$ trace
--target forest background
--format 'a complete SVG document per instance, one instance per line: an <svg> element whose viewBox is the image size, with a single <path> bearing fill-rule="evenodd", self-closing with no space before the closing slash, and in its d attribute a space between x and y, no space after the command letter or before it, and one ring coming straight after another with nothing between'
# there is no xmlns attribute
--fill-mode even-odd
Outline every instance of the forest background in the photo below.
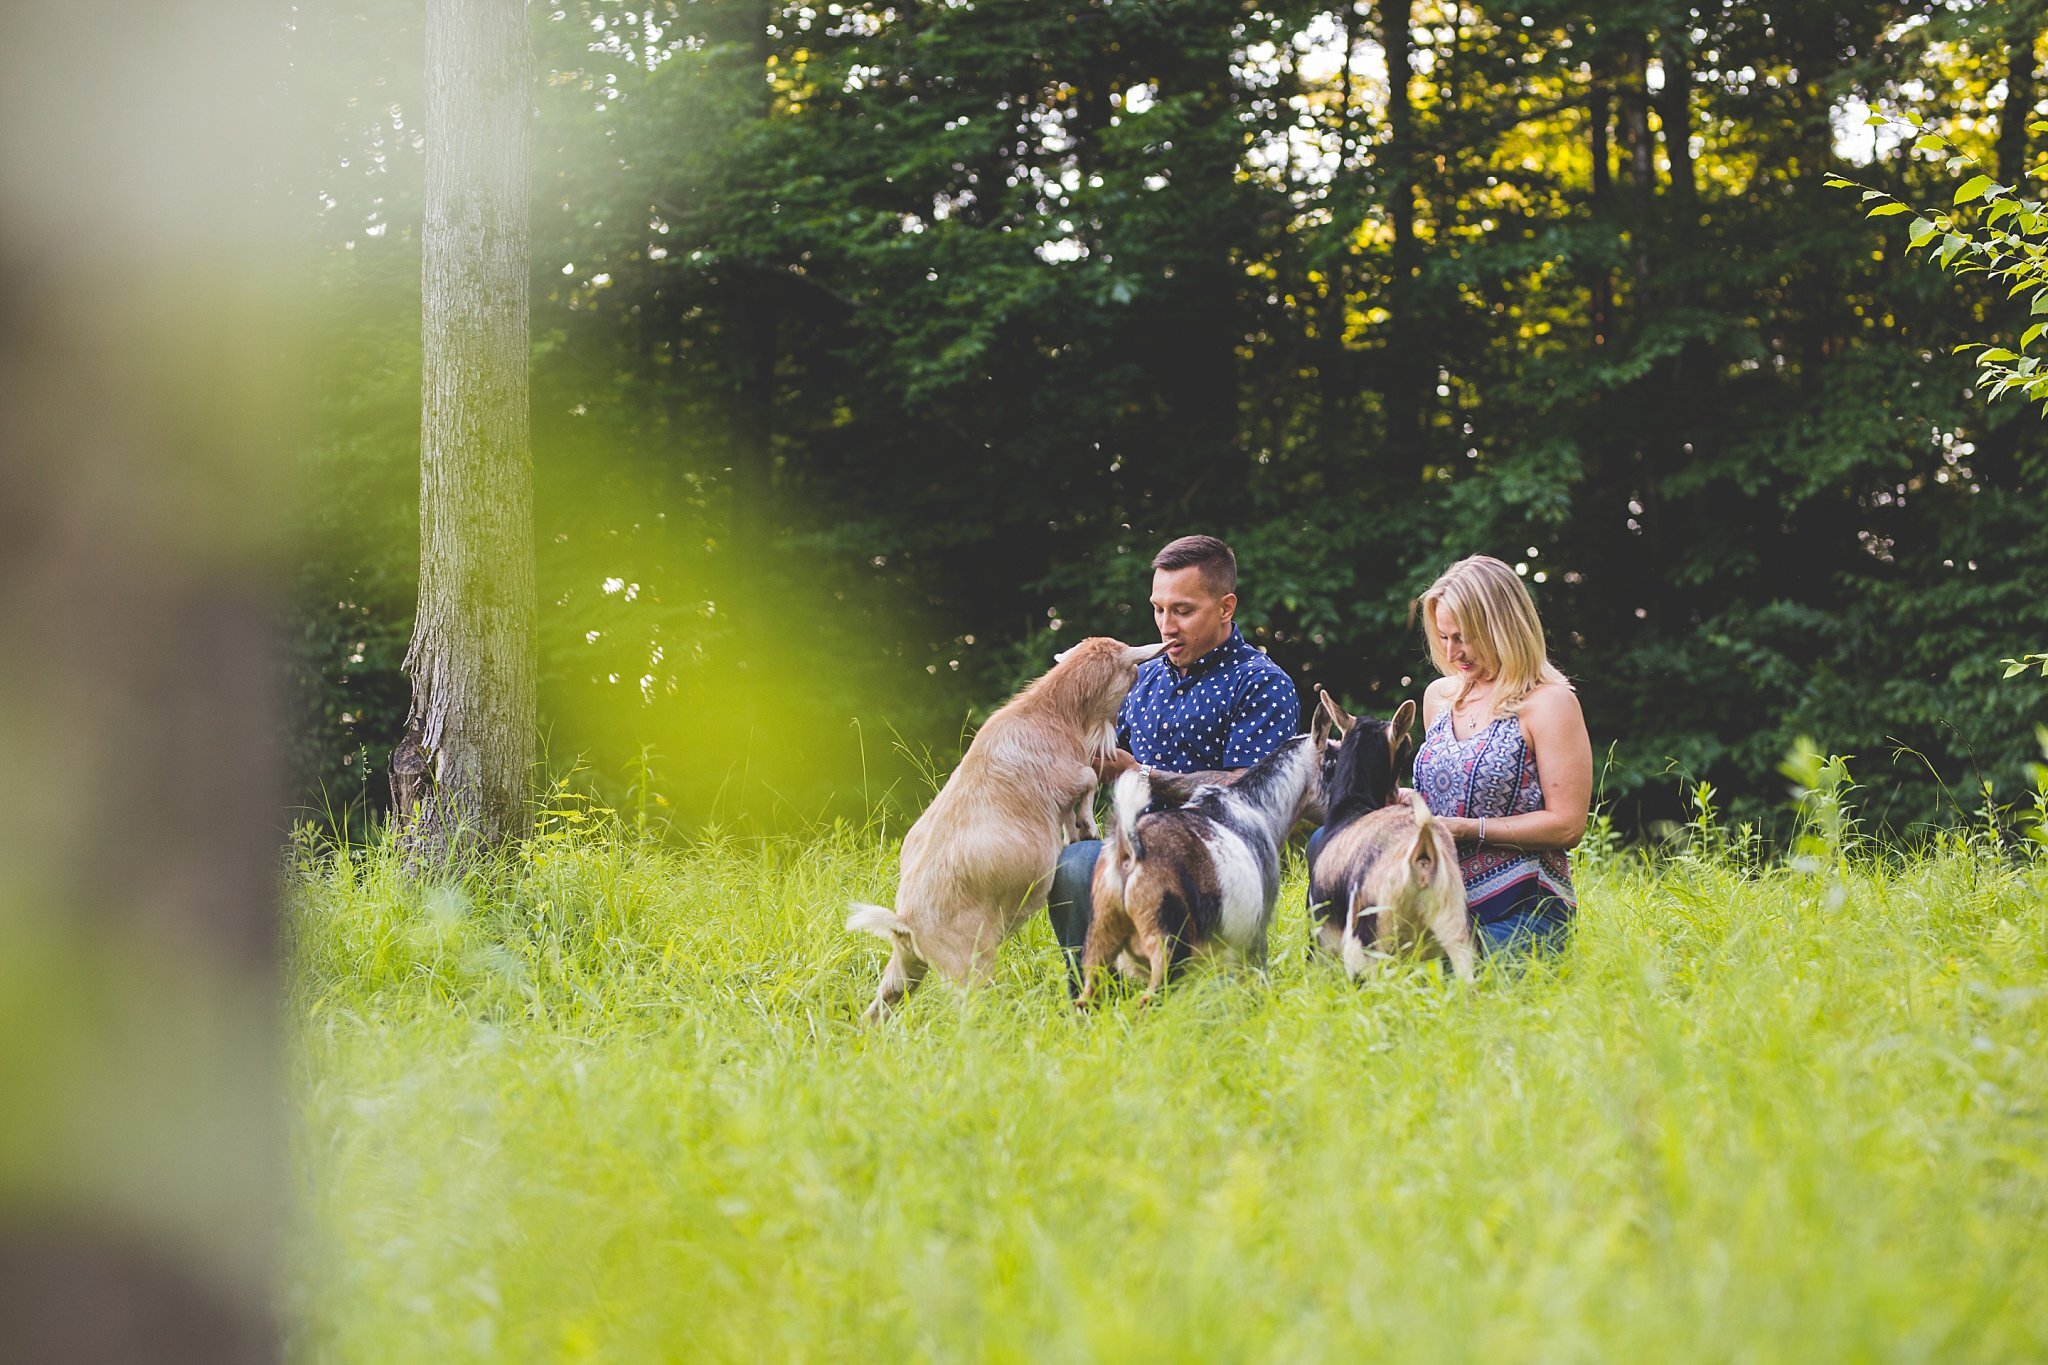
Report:
<svg viewBox="0 0 2048 1365"><path fill-rule="evenodd" d="M1584 703L1617 824L1645 832L1681 815L1681 782L1712 781L1735 817L1761 819L1783 803L1777 763L1802 734L1858 761L1868 819L1899 834L2020 793L2044 708L2038 683L2000 683L2001 661L2048 643L2048 431L2029 405L1979 402L1957 343L2017 335L2025 311L1914 260L1831 174L1945 205L1950 181L1868 114L1916 110L2010 185L2035 164L2042 4L1360 6L1114 2L807 6L721 1L531 8L540 79L533 216L533 405L543 726L550 765L681 822L765 827L916 803L980 716L1084 633L1149 639L1147 560L1172 535L1214 531L1239 550L1245 630L1298 680L1382 713L1429 674L1407 603L1453 557L1489 551L1523 570ZM297 16L290 107L319 150L279 172L305 213L321 395L303 479L291 657L299 802L326 815L375 812L409 692L400 670L417 589L423 44L414 8L380 1Z"/></svg>

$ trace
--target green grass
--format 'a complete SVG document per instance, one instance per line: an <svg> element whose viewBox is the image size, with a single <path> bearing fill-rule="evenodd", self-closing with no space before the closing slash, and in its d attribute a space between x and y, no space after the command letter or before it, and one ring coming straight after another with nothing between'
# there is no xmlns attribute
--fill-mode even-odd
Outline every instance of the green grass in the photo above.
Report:
<svg viewBox="0 0 2048 1365"><path fill-rule="evenodd" d="M664 850L600 832L540 840L493 872L438 891L405 880L386 850L303 859L293 875L296 1192L290 1300L294 1355L307 1360L1746 1360L2042 1360L2048 1339L2048 870L1969 850L1859 864L1834 877L1711 860L1611 861L1583 877L1582 930L1562 961L1461 991L1427 971L1351 986L1328 963L1306 961L1299 867L1287 881L1270 980L1194 975L1141 1015L1127 995L1091 1018L1073 1017L1043 917L1004 950L998 984L973 998L930 986L880 1032L854 1026L878 974L882 945L839 929L849 899L892 899L894 848L844 826L810 840Z"/></svg>

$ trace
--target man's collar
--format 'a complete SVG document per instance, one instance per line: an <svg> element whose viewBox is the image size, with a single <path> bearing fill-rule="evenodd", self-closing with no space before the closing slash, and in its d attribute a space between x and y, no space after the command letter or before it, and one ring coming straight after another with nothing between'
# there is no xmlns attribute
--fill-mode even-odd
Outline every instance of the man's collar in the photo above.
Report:
<svg viewBox="0 0 2048 1365"><path fill-rule="evenodd" d="M1169 662L1168 669L1183 680L1205 675L1216 668L1239 658L1249 647L1234 622L1225 640L1193 662L1184 670L1176 668Z"/></svg>

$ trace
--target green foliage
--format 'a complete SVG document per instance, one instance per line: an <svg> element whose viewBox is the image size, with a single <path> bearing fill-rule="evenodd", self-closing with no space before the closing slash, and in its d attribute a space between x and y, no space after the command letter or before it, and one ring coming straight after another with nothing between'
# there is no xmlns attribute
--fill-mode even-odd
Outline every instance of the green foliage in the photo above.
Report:
<svg viewBox="0 0 2048 1365"><path fill-rule="evenodd" d="M1907 233L1907 252L1925 249L1940 268L1959 276L1982 275L2008 299L2025 303L2033 320L2021 334L2015 349L1988 341L1956 345L1956 353L1973 352L1978 370L1977 386L1991 402L2011 391L2040 401L2048 413L2048 372L2041 371L2043 356L2026 354L2048 327L2048 202L2026 195L2017 184L2001 184L1979 169L1982 161L1950 137L1928 127L1922 115L1910 113L1898 124L1910 133L1913 151L1943 165L1950 176L1971 172L1954 190L1947 205L1917 210L1888 191L1845 178L1830 178L1829 187L1860 190L1867 218L1915 214ZM1867 122L1876 127L1893 126L1892 119L1874 113ZM2030 123L2028 132L2048 132L2048 123Z"/></svg>
<svg viewBox="0 0 2048 1365"><path fill-rule="evenodd" d="M1952 823L1947 787L2021 795L2042 698L1995 683L1990 661L2048 638L2048 435L2017 405L1972 402L1973 363L1947 352L1963 336L2033 353L1972 280L1913 268L1826 178L1866 178L1903 204L1955 195L1940 162L1880 154L1858 171L1846 109L1921 100L1927 130L1982 158L2003 115L1997 87L2033 11L1867 1L1781 13L1742 6L1410 9L1415 74L1400 127L1372 60L1387 7L1183 3L796 7L579 2L534 13L542 58L534 380L548 713L555 754L617 775L652 741L678 776L676 818L808 818L854 785L853 720L917 753L956 751L962 728L1079 634L1146 635L1147 560L1173 534L1219 531L1241 552L1243 624L1296 677L1382 715L1428 676L1407 601L1451 559L1481 549L1525 566L1560 663L1578 684L1596 743L1616 742L1609 813L1625 835L1689 815L1660 775L1674 764L1715 788L1725 821L1778 819L1775 764L1799 734L1865 757L1921 753L1872 785L1873 829ZM343 316L372 297L362 278L411 260L417 153L337 98L351 167L320 178ZM411 551L401 538L363 559L323 558L301 595L308 613L401 597ZM324 409L333 507L351 497L339 460L401 468L416 452L381 416ZM387 59L359 82L415 123L414 77ZM2014 198L1986 188L1949 217L1968 224ZM400 352L364 350L338 381ZM347 753L384 730L322 738Z"/></svg>
<svg viewBox="0 0 2048 1365"><path fill-rule="evenodd" d="M2034 1291L2048 1273L2048 886L2043 867L1959 852L1907 858L1852 851L1834 882L1732 856L1618 860L1581 872L1585 908L1577 940L1559 963L1485 975L1469 993L1431 972L1397 971L1356 988L1306 953L1300 867L1290 864L1268 980L1195 971L1142 1014L1125 998L1077 1019L1042 918L1003 950L994 987L969 999L929 986L879 1033L853 1023L879 972L878 945L840 930L847 901L888 897L896 850L880 830L838 826L791 839L659 848L600 818L445 886L420 885L382 848L300 856L291 868L293 1189L287 1306L293 1356L308 1359L1295 1359L2018 1360L2048 1353Z"/></svg>

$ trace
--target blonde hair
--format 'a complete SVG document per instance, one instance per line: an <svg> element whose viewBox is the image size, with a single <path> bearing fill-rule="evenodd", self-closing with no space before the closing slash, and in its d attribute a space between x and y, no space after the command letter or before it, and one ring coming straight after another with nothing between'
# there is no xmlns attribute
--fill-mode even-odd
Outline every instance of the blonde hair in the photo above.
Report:
<svg viewBox="0 0 2048 1365"><path fill-rule="evenodd" d="M1542 624L1526 586L1510 565L1490 556L1474 554L1450 566L1417 600L1424 636L1432 661L1444 677L1455 676L1437 634L1436 613L1439 604L1455 619L1473 663L1496 679L1491 710L1496 716L1514 714L1534 688L1545 683L1569 684L1564 674L1548 660ZM1454 698L1462 701L1477 679L1468 676Z"/></svg>

